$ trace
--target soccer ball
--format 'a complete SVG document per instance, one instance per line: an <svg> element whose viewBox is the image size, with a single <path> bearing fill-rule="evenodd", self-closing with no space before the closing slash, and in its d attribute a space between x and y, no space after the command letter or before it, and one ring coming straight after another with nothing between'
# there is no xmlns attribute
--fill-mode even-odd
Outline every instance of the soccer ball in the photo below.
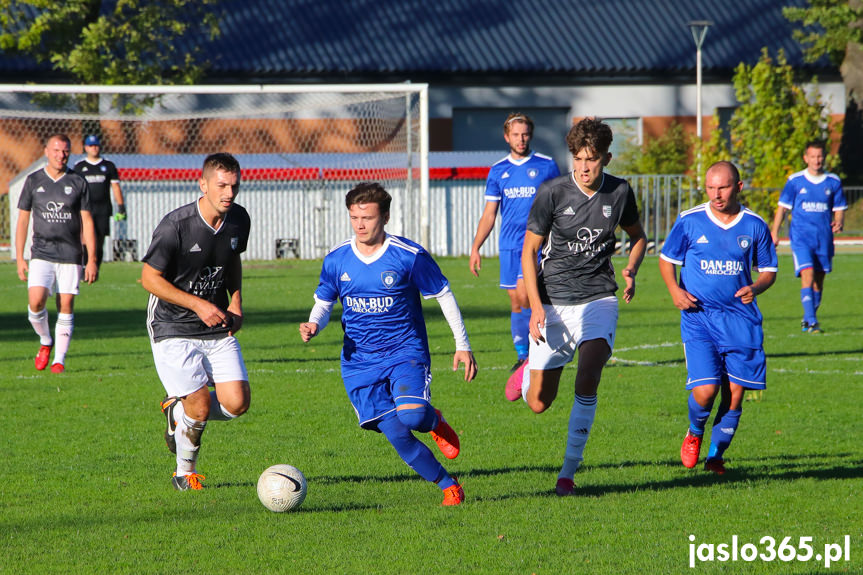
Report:
<svg viewBox="0 0 863 575"><path fill-rule="evenodd" d="M298 507L305 499L307 492L307 482L302 472L295 467L285 464L278 464L270 467L261 474L257 483L257 494L262 504L268 509L275 512L284 512Z"/></svg>

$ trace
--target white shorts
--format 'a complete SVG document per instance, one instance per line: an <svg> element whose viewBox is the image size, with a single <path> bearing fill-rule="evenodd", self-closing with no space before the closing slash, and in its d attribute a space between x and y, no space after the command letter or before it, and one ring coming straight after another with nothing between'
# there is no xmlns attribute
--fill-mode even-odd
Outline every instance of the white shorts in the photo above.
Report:
<svg viewBox="0 0 863 575"><path fill-rule="evenodd" d="M229 336L221 339L206 340L186 338L170 338L151 343L157 373L166 391L169 396L184 397L208 385L234 381L248 381L248 375L239 344L235 337Z"/></svg>
<svg viewBox="0 0 863 575"><path fill-rule="evenodd" d="M610 349L613 349L618 315L618 301L616 297L610 296L583 304L573 305L543 305L546 315L545 325L541 331L546 342L535 342L530 337L529 365L531 370L548 370L562 367L573 360L582 341L597 339L606 339Z"/></svg>
<svg viewBox="0 0 863 575"><path fill-rule="evenodd" d="M79 291L79 285L82 273L83 267L77 264L51 262L39 259L31 259L28 265L28 288L35 287L48 288L50 297L56 293L77 295Z"/></svg>

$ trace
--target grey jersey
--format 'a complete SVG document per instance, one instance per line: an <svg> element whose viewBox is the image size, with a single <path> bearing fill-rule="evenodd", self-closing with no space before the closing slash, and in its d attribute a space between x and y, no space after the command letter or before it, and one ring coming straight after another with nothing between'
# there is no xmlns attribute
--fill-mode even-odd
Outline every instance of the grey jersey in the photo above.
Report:
<svg viewBox="0 0 863 575"><path fill-rule="evenodd" d="M200 214L197 200L179 208L165 216L155 229L150 247L142 260L162 273L163 277L179 289L211 302L224 311L230 305L228 286L241 279L228 277L241 253L246 250L250 228L250 217L242 206L233 204L218 230L213 229ZM147 324L152 342L173 337L203 339L214 339L225 337L231 326L207 327L194 312L186 308L165 302L151 294L148 306Z"/></svg>
<svg viewBox="0 0 863 575"><path fill-rule="evenodd" d="M541 299L545 303L571 305L584 303L614 294L617 289L611 257L615 249L617 225L628 226L637 223L639 216L633 190L625 180L604 173L600 189L590 197L577 186L570 173L543 183L537 193L528 218L527 230L547 238L542 248L538 277L538 285Z"/></svg>
<svg viewBox="0 0 863 575"><path fill-rule="evenodd" d="M52 179L43 168L27 176L18 203L18 209L31 212L32 231L31 258L60 263L68 263L81 264L83 252L81 238L81 211L90 211L90 205L88 185L84 179L69 169L57 180Z"/></svg>
<svg viewBox="0 0 863 575"><path fill-rule="evenodd" d="M105 159L100 159L99 163L93 164L85 158L75 165L74 171L84 177L88 182L90 193L91 211L94 215L103 216L112 214L111 187L112 182L119 182L119 176L118 171L114 163Z"/></svg>

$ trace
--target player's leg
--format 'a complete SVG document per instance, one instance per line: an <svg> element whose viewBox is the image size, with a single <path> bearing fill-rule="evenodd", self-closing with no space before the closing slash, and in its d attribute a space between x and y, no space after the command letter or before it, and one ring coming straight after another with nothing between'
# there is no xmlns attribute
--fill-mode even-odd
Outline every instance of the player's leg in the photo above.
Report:
<svg viewBox="0 0 863 575"><path fill-rule="evenodd" d="M792 242L792 252L794 263L795 273L800 279L801 283L800 298L803 311L803 318L801 324L802 331L808 331L809 325L817 323L815 311L813 287L815 259L815 255L813 249L798 242Z"/></svg>
<svg viewBox="0 0 863 575"><path fill-rule="evenodd" d="M460 441L457 434L444 418L440 410L434 408L430 403L430 386L432 378L428 365L405 362L393 366L388 372L388 386L395 405L397 418L409 429L423 433L429 433L445 457L452 459L456 458L460 451Z"/></svg>
<svg viewBox="0 0 863 575"><path fill-rule="evenodd" d="M75 294L69 293L59 293L58 298L59 304L54 336L54 356L51 367L52 373L62 373L65 369L65 358L70 346L73 330L74 332L74 304Z"/></svg>
<svg viewBox="0 0 863 575"><path fill-rule="evenodd" d="M824 285L824 281L827 271L829 271L830 262L829 257L826 261L826 267L822 269L821 265L817 265L813 268L812 291L814 314L816 317L815 323L810 325L808 331L811 333L821 333L821 329L820 324L817 320L817 312L820 306L822 298ZM819 256L819 264L822 262Z"/></svg>
<svg viewBox="0 0 863 575"><path fill-rule="evenodd" d="M506 289L510 300L511 316L511 335L517 358L510 372L515 372L522 363L527 359L529 351L529 324L530 314L529 303L521 274L521 250L502 250L500 254L500 287Z"/></svg>
<svg viewBox="0 0 863 575"><path fill-rule="evenodd" d="M723 366L719 351L711 341L701 340L693 340L684 343L684 352L688 374L686 388L690 393L688 399L688 413L689 425L682 444L680 454L683 465L688 468L694 468L700 457L700 450L705 429L716 396L719 392L722 380Z"/></svg>
<svg viewBox="0 0 863 575"><path fill-rule="evenodd" d="M737 431L742 411L742 403L745 389L763 390L766 386L766 358L762 349L741 348L743 349L722 348L727 376L722 383L722 398L713 424L710 447L705 465L705 469L721 474L725 472L724 461L724 454L730 445Z"/></svg>
<svg viewBox="0 0 863 575"><path fill-rule="evenodd" d="M54 343L50 328L48 312L46 305L48 297L52 295L55 284L55 274L54 265L44 260L34 259L29 262L28 285L28 320L40 340L40 348L34 360L34 364L37 370L44 370L49 363L51 351Z"/></svg>
<svg viewBox="0 0 863 575"><path fill-rule="evenodd" d="M168 398L181 398L165 407L167 401L163 403L163 410L170 421L174 421L175 426L172 438L176 455L176 470L171 482L177 490L201 489L200 480L204 478L197 473L197 463L202 437L210 412L210 392L207 385L211 379L211 375L204 366L205 354L200 348L201 340L171 338L151 343L156 369ZM166 441L170 438L166 432Z"/></svg>
<svg viewBox="0 0 863 575"><path fill-rule="evenodd" d="M403 423L399 417L390 415L379 421L377 426L394 448L402 460L418 474L428 481L437 484L445 494L444 505L456 505L464 501L464 491L455 478L451 476L437 460L429 449L413 435L412 430Z"/></svg>
<svg viewBox="0 0 863 575"><path fill-rule="evenodd" d="M230 421L245 413L250 405L250 390L247 371L239 344L235 337L229 336L221 339L202 342L205 350L204 367L211 376L215 389L210 392L210 406L208 420L213 421Z"/></svg>
<svg viewBox="0 0 863 575"><path fill-rule="evenodd" d="M530 355L522 382L522 396L532 411L542 413L550 407L557 395L563 367L575 357L580 328L571 310L578 306L565 306L543 305L546 316L544 325L541 329L543 341L530 341Z"/></svg>

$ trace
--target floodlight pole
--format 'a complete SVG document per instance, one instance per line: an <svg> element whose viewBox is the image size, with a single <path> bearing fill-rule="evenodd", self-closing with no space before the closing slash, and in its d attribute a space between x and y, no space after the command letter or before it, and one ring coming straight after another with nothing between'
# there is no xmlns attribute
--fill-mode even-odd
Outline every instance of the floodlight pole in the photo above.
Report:
<svg viewBox="0 0 863 575"><path fill-rule="evenodd" d="M698 20L696 21L691 21L687 24L690 29L696 48L696 130L699 146L697 153L696 172L696 190L700 191L701 183L701 173L702 121L702 46L708 29L714 22L706 20Z"/></svg>

